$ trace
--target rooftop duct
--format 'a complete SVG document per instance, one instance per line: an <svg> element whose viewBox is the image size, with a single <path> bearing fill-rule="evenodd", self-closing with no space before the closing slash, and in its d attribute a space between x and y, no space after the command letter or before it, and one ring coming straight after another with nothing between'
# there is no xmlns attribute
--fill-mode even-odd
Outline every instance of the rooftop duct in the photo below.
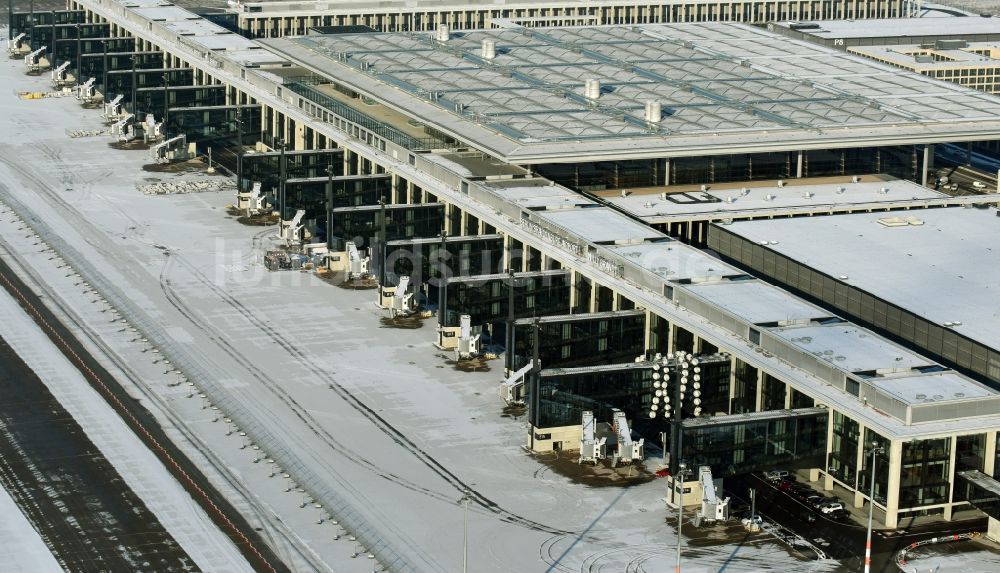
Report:
<svg viewBox="0 0 1000 573"><path fill-rule="evenodd" d="M662 117L662 107L661 102L650 100L645 102L645 107L644 118L646 122L653 124L661 123Z"/></svg>
<svg viewBox="0 0 1000 573"><path fill-rule="evenodd" d="M491 39L483 39L482 44L481 57L486 60L493 60L496 55L496 48L495 41Z"/></svg>
<svg viewBox="0 0 1000 573"><path fill-rule="evenodd" d="M450 30L448 24L438 24L436 31L436 40L440 42L447 42L450 38Z"/></svg>

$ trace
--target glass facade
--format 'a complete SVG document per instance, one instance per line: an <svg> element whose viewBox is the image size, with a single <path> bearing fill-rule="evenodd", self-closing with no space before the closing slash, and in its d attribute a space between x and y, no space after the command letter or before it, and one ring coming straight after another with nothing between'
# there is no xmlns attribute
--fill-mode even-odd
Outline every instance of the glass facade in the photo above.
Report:
<svg viewBox="0 0 1000 573"><path fill-rule="evenodd" d="M458 326L461 314L470 314L473 325L484 325L495 322L503 322L509 319L509 275L498 274L466 277L454 277L447 280L439 291L439 323L443 326ZM519 273L515 275L513 313L515 319L568 313L570 294L570 273L566 271L544 271L536 273Z"/></svg>
<svg viewBox="0 0 1000 573"><path fill-rule="evenodd" d="M881 453L875 455L876 460L874 490L874 498L876 502L885 505L888 489L890 442L885 438L869 429L865 429L863 461L858 481L858 487L865 495L869 495L871 488L872 456L870 449L873 443L882 449Z"/></svg>
<svg viewBox="0 0 1000 573"><path fill-rule="evenodd" d="M208 106L223 106L226 102L226 88L222 85L212 86L183 86L140 88L136 90L136 115L143 118L146 113L151 113L158 117L163 117L167 109L183 107Z"/></svg>
<svg viewBox="0 0 1000 573"><path fill-rule="evenodd" d="M970 470L983 471L985 467L986 443L986 434L975 434L973 435L956 437L956 471L963 471Z"/></svg>
<svg viewBox="0 0 1000 573"><path fill-rule="evenodd" d="M327 168L332 166L334 177L345 176L344 170L343 149L330 149L310 151L287 151L284 155L285 160L286 178L290 180L327 177ZM265 152L241 154L238 158L237 170L239 175L238 186L239 192L250 192L254 182L260 182L264 193L276 193L279 186L281 152ZM348 202L338 206L351 206Z"/></svg>
<svg viewBox="0 0 1000 573"><path fill-rule="evenodd" d="M901 472L899 496L899 508L906 508L945 503L949 501L951 438L936 439L907 442L902 443Z"/></svg>
<svg viewBox="0 0 1000 573"><path fill-rule="evenodd" d="M134 76L134 84L136 88L153 87L163 87L165 81L171 85L192 85L194 81L193 68L173 68L171 69L136 69ZM133 73L130 67L123 70L109 71L107 75L108 82L107 93L110 97L121 94L125 95L125 103L130 106L131 102L130 97L133 85Z"/></svg>
<svg viewBox="0 0 1000 573"><path fill-rule="evenodd" d="M242 115L242 120L246 126L260 125L261 105L240 106L240 111L234 106L200 108L202 107L180 108L171 108L165 120L167 132L171 134L182 133L186 136L189 143L208 143L219 140L226 140L226 143L218 144L217 148L225 147L235 144L239 136L237 121L238 115ZM243 135L248 141L256 137L253 132L244 131ZM150 111L158 117L163 112Z"/></svg>
<svg viewBox="0 0 1000 573"><path fill-rule="evenodd" d="M535 167L539 174L560 184L578 191L594 191L613 189L657 186L663 183L665 175L665 161L654 159L652 160L633 160L607 161L588 163L566 163L539 165Z"/></svg>
<svg viewBox="0 0 1000 573"><path fill-rule="evenodd" d="M442 231L444 219L444 205L436 203L416 205L389 205L385 206L386 220L386 241L400 240L405 238L438 236ZM378 206L371 207L353 207L332 209L332 244L334 249L343 249L346 241L354 241L359 247L375 244L380 228L379 221L382 209Z"/></svg>
<svg viewBox="0 0 1000 573"><path fill-rule="evenodd" d="M829 456L828 471L832 476L848 486L854 487L857 479L857 458L860 434L860 427L858 423L839 412L833 411L833 436Z"/></svg>
<svg viewBox="0 0 1000 573"><path fill-rule="evenodd" d="M410 240L406 239L387 243L386 252L386 282L390 285L398 284L398 276L410 276L412 284L420 284L427 280L440 277L486 275L500 273L503 262L503 238L498 235L451 237L446 238L444 251L441 250L441 240ZM376 269L382 263L376 260Z"/></svg>
<svg viewBox="0 0 1000 573"><path fill-rule="evenodd" d="M580 424L583 410L593 411L596 421L611 423L613 408L621 409L630 421L648 416L652 383L652 371L649 364L630 363L605 367L543 370L539 374L539 395L537 416L532 416L533 424L540 428L564 426ZM533 403L529 396L528 403Z"/></svg>
<svg viewBox="0 0 1000 573"><path fill-rule="evenodd" d="M735 359L733 396L730 407L730 413L737 414L756 411L756 398L758 379L758 370L754 367L747 364L741 360Z"/></svg>
<svg viewBox="0 0 1000 573"><path fill-rule="evenodd" d="M821 467L826 452L827 412L818 412L807 415L786 416L770 419L748 420L741 416L729 424L724 416L706 422L696 421L686 423L682 435L682 458L692 466L710 465L715 475L732 475L766 469L801 469Z"/></svg>
<svg viewBox="0 0 1000 573"><path fill-rule="evenodd" d="M767 411L771 410L785 409L787 386L785 383L766 373L763 375L762 396L762 405L761 410Z"/></svg>
<svg viewBox="0 0 1000 573"><path fill-rule="evenodd" d="M543 368L561 368L631 362L644 353L645 313L640 312L609 315L569 315L562 317L552 317L540 322L539 343L539 358ZM517 370L530 362L533 352L534 328L532 319L523 319L515 322L511 370Z"/></svg>

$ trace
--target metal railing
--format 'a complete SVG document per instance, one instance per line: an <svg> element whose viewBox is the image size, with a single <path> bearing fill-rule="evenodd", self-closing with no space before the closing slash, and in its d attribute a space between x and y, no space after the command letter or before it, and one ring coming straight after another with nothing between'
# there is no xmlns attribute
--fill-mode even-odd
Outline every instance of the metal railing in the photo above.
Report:
<svg viewBox="0 0 1000 573"><path fill-rule="evenodd" d="M282 85L330 112L372 133L377 136L410 150L421 150L453 147L440 139L430 137L419 138L411 136L333 98L300 81L291 81Z"/></svg>

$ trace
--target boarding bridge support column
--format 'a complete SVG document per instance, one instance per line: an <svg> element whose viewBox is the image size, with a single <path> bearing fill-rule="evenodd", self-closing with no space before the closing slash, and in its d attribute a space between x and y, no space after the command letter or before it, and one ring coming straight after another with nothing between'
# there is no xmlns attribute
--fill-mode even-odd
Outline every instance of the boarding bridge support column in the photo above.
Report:
<svg viewBox="0 0 1000 573"><path fill-rule="evenodd" d="M993 476L996 469L995 459L996 460L997 432L987 432L986 437L984 466L983 473L989 476Z"/></svg>
<svg viewBox="0 0 1000 573"><path fill-rule="evenodd" d="M923 156L921 172L921 184L924 186L928 186L929 180L929 171L933 168L934 150L934 146L930 144L923 146Z"/></svg>
<svg viewBox="0 0 1000 573"><path fill-rule="evenodd" d="M944 509L943 513L945 521L951 521L953 517L954 504L955 500L954 498L955 480L953 475L949 477L948 494L947 498L949 503ZM950 449L949 470L952 474L956 473L956 467L957 447L958 439L950 439Z"/></svg>
<svg viewBox="0 0 1000 573"><path fill-rule="evenodd" d="M887 487L885 520L884 525L888 528L895 529L898 525L899 495L901 476L902 442L897 440L890 442L889 461L889 475ZM946 519L950 519L950 506L946 510ZM952 463L950 467L954 467L954 449L952 455ZM952 439L953 448L956 440Z"/></svg>

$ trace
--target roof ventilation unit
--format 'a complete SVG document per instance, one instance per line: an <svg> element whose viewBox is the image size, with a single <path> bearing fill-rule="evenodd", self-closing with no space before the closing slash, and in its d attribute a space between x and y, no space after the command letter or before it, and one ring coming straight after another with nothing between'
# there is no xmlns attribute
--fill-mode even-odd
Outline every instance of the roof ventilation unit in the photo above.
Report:
<svg viewBox="0 0 1000 573"><path fill-rule="evenodd" d="M667 193L665 192L661 193L660 192L659 198L662 200L667 200Z"/></svg>
<svg viewBox="0 0 1000 573"><path fill-rule="evenodd" d="M786 183L784 180L778 180L777 185L779 187L784 187Z"/></svg>
<svg viewBox="0 0 1000 573"><path fill-rule="evenodd" d="M860 177L856 175L854 176L852 176L852 183L859 183L860 181Z"/></svg>
<svg viewBox="0 0 1000 573"><path fill-rule="evenodd" d="M596 79L585 79L584 93L584 97L590 100L596 100L599 98L601 91L601 87L600 80Z"/></svg>
<svg viewBox="0 0 1000 573"><path fill-rule="evenodd" d="M645 102L645 110L644 117L646 122L653 124L659 123L662 119L662 109L661 102L650 100Z"/></svg>
<svg viewBox="0 0 1000 573"><path fill-rule="evenodd" d="M438 24L436 31L436 40L440 42L447 42L450 38L450 30L448 24Z"/></svg>
<svg viewBox="0 0 1000 573"><path fill-rule="evenodd" d="M496 48L495 41L491 39L484 39L482 42L481 57L486 60L493 60L496 55Z"/></svg>

